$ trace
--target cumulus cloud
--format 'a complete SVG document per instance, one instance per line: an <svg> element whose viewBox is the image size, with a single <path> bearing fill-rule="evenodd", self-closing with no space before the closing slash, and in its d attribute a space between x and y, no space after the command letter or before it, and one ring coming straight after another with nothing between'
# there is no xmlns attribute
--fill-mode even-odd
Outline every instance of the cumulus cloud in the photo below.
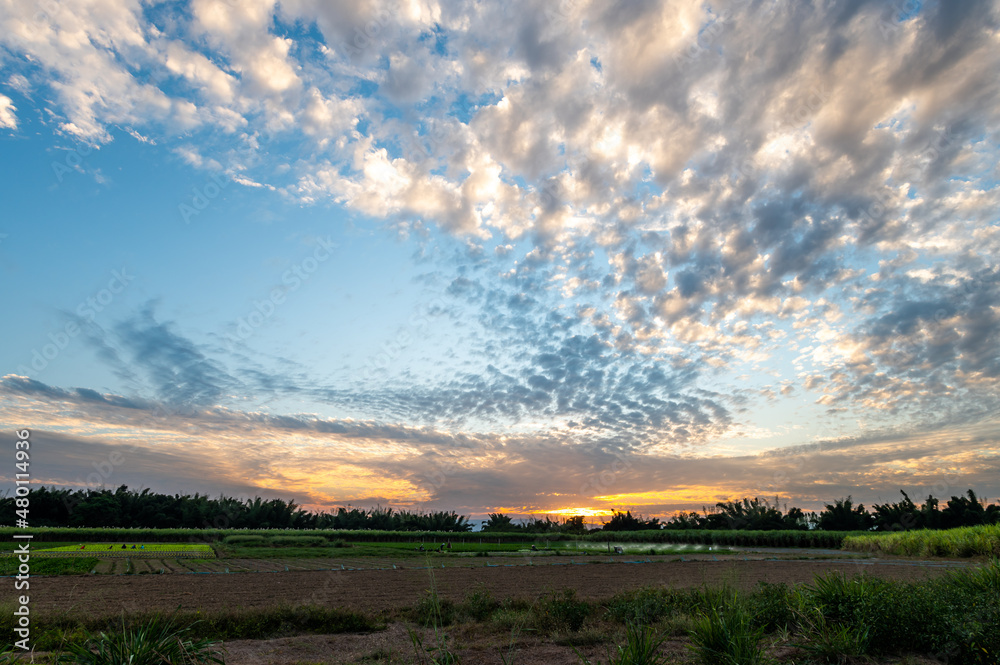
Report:
<svg viewBox="0 0 1000 665"><path fill-rule="evenodd" d="M17 118L15 114L17 109L10 98L0 94L0 128L13 129L17 129Z"/></svg>
<svg viewBox="0 0 1000 665"><path fill-rule="evenodd" d="M0 38L19 91L29 90L51 109L62 132L93 143L110 141L113 126L166 146L193 167L225 172L245 186L266 186L307 205L333 202L408 231L443 230L440 292L472 313L461 322L481 353L443 378L409 380L403 387L360 381L349 389L314 381L282 390L371 416L481 433L498 426L520 427L548 445L555 431L590 446L665 453L731 436L764 404L803 399L834 415L890 426L912 418L926 426L986 421L1000 396L1000 292L994 264L1000 249L996 164L1000 95L997 3L985 2L926 3L908 15L876 2L764 3L740 0L614 3L413 3L194 0L184 7L119 0L68 0L39 19L32 7L12 4L0 17ZM275 377L226 366L213 349L195 343L149 310L109 331L102 357L158 401L204 408L226 403L235 388L257 388ZM18 126L11 99L0 95L0 127ZM278 165L259 158L267 153L287 155Z"/></svg>
<svg viewBox="0 0 1000 665"><path fill-rule="evenodd" d="M163 491L204 491L205 483L232 496L292 496L312 509L379 501L423 509L454 509L479 515L496 510L523 515L559 510L567 504L599 510L628 507L651 515L700 509L704 504L747 496L775 497L811 510L847 493L866 503L889 498L899 487L914 496L949 496L974 486L985 497L997 493L997 454L981 454L996 444L996 425L925 431L917 435L887 430L818 441L804 446L741 455L697 457L645 453L621 447L615 439L575 444L557 435L521 434L461 434L433 428L382 424L374 421L324 419L304 414L278 416L216 408L177 410L167 403L77 389L59 389L22 377L8 376L0 380L0 417L7 419L15 413L33 418L32 440L39 445L38 482L73 487L129 485ZM863 470L866 486L882 490L857 487L858 469Z"/></svg>

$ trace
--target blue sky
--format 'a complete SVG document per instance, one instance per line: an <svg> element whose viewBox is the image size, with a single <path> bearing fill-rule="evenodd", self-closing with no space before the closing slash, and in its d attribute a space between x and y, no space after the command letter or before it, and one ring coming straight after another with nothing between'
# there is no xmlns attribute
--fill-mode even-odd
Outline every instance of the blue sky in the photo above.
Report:
<svg viewBox="0 0 1000 665"><path fill-rule="evenodd" d="M867 503L910 493L1000 495L997 414L1000 343L998 176L998 5L990 1L898 6L873 2L595 3L342 2L245 0L67 0L56 4L0 6L1 309L8 318L0 353L0 417L5 435L29 427L37 438L34 479L50 485L150 487L157 491L281 496L321 510L348 503L483 513L603 513L619 507L659 516L741 496L769 496L810 509L847 494ZM127 461L109 470L104 461L117 449Z"/></svg>

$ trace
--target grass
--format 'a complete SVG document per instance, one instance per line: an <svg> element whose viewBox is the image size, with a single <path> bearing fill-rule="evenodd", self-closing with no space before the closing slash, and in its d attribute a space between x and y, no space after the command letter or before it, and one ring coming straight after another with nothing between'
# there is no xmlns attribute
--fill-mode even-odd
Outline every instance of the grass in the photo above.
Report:
<svg viewBox="0 0 1000 665"><path fill-rule="evenodd" d="M617 646L615 653L608 652L607 665L662 665L667 662L660 652L660 648L667 638L662 635L658 635L650 626L639 624L630 624L627 629L625 643ZM584 665L592 665L591 661L583 657L578 651L574 650Z"/></svg>
<svg viewBox="0 0 1000 665"><path fill-rule="evenodd" d="M31 559L30 564L30 575L64 575L89 573L98 564L99 559L91 557L81 558L47 558ZM17 574L20 563L16 557L0 558L0 575L11 576Z"/></svg>
<svg viewBox="0 0 1000 665"><path fill-rule="evenodd" d="M871 629L867 626L848 623L837 623L829 621L820 609L814 607L811 611L802 613L799 617L803 635L808 639L803 643L794 643L790 645L801 648L811 653L823 663L837 664L851 658L867 657L871 650Z"/></svg>
<svg viewBox="0 0 1000 665"><path fill-rule="evenodd" d="M843 546L846 550L907 556L944 557L1000 556L1000 525L985 525L944 530L919 530L881 534L855 535L844 539Z"/></svg>
<svg viewBox="0 0 1000 665"><path fill-rule="evenodd" d="M760 645L765 629L755 623L754 618L741 598L734 594L730 596L723 592L712 598L707 608L703 609L690 633L692 651L704 665L761 665L769 661Z"/></svg>
<svg viewBox="0 0 1000 665"><path fill-rule="evenodd" d="M430 665L459 665L460 661L448 645L448 636L443 632L443 628L452 622L455 613L454 604L449 601L441 599L437 593L434 575L432 571L429 573L430 587L421 598L413 612L418 623L433 628L433 643L429 646L425 646L422 637L414 630L408 627L407 631L416 655L418 663L426 663Z"/></svg>
<svg viewBox="0 0 1000 665"><path fill-rule="evenodd" d="M115 558L150 557L163 558L190 557L215 558L215 551L208 544L184 543L152 543L130 541L113 543L79 543L72 545L63 544L41 548L35 546L31 548L31 554L41 559L53 557L98 557L102 558L111 557ZM124 550L121 545L126 545Z"/></svg>
<svg viewBox="0 0 1000 665"><path fill-rule="evenodd" d="M370 632L383 629L384 625L377 618L351 611L314 605L276 606L264 608L174 612L168 619L157 613L136 613L124 617L81 615L69 610L60 614L32 614L32 645L37 651L64 650L68 644L78 644L86 641L88 635L110 634L123 631L135 631L154 622L168 621L176 628L184 630L189 637L209 640L268 639L298 634L328 634ZM6 634L13 634L13 603L0 604L0 629Z"/></svg>
<svg viewBox="0 0 1000 665"><path fill-rule="evenodd" d="M9 542L14 533L31 533L38 542L167 542L218 543L231 536L260 536L270 539L277 537L322 537L329 541L342 540L354 543L400 544L403 548L417 546L422 542L428 550L428 545L451 541L453 545L480 545L497 552L500 545L514 545L518 549L530 548L531 544L553 548L558 543L576 543L572 546L580 549L580 543L592 544L596 549L605 548L608 541L624 546L645 545L647 551L650 544L682 544L724 546L810 547L839 548L847 535L858 535L865 532L835 532L794 530L780 531L708 530L675 530L669 529L628 532L594 532L586 534L552 533L541 534L507 533L350 530L186 529L143 529L40 527L18 529L14 527L0 527L0 541Z"/></svg>
<svg viewBox="0 0 1000 665"><path fill-rule="evenodd" d="M706 665L763 664L780 655L780 662L804 664L854 662L895 663L910 653L932 658L946 653L949 665L996 665L1000 660L1000 559L989 563L918 582L898 582L867 576L824 575L805 585L763 584L739 593L725 586L678 589L654 586L622 592L599 601L583 600L571 592L545 592L533 598L496 599L483 585L468 590L462 602L450 602L436 594L433 587L408 610L391 610L376 617L316 606L175 613L170 621L191 640L267 639L309 633L367 632L383 628L386 621L412 621L412 662L456 664L459 651L452 640L475 634L491 641L492 662L512 663L527 644L549 643L577 647L605 645L607 664L662 663L657 658L671 648L675 662L697 661ZM98 635L140 630L154 618L147 614L119 618L88 616L68 608L63 614L32 614L32 639L37 650L49 650L89 643L94 654ZM10 635L13 627L12 603L0 606L0 631ZM676 650L690 647L688 658L677 660Z"/></svg>
<svg viewBox="0 0 1000 665"><path fill-rule="evenodd" d="M60 665L205 665L213 664L224 665L224 654L215 641L190 636L190 626L180 627L170 619L154 616L142 624L133 627L124 623L115 629L95 634L85 631L83 641L68 644L55 662Z"/></svg>
<svg viewBox="0 0 1000 665"><path fill-rule="evenodd" d="M586 620L591 614L593 609L592 605L576 597L576 589L564 589L561 593L551 592L542 597L534 607L536 625L540 628L548 630L555 629L568 630L575 633L581 629Z"/></svg>

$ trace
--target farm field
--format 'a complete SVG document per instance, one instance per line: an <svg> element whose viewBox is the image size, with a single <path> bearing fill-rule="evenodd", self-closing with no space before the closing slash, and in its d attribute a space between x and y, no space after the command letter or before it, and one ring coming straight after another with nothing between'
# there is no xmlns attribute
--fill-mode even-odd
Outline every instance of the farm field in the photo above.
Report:
<svg viewBox="0 0 1000 665"><path fill-rule="evenodd" d="M42 637L39 649L58 647L65 635L79 635L79 624L102 630L119 620L137 621L157 612L189 623L199 619L206 636L225 640L228 665L298 665L322 663L417 663L408 629L433 642L435 631L421 624L431 598L455 618L447 633L464 663L498 662L499 649L513 640L517 645L519 665L581 663L574 649L594 662L606 662L606 648L624 639L625 621L609 618L623 596L654 594L635 606L669 613L674 619L652 622L666 640L661 648L671 663L692 663L690 634L699 604L719 593L770 604L756 611L779 611L767 595L783 588L780 614L800 631L811 630L809 620L787 608L805 606L797 597L822 579L867 579L907 607L914 588L946 582L954 573L981 569L986 558L921 558L809 548L721 547L716 545L574 539L489 542L489 538L453 542L450 550L429 537L401 542L277 536L268 538L224 535L210 542L128 541L124 552L110 542L67 543L49 540L32 543L32 618ZM776 628L768 628L776 662L820 662L784 657L798 652L783 644L795 641ZM578 608L583 627L568 629L550 616ZM925 647L905 663L919 665L935 662ZM11 584L0 597L0 602L12 605L16 596ZM8 553L0 561L10 575L16 559ZM875 658L879 665L905 661Z"/></svg>
<svg viewBox="0 0 1000 665"><path fill-rule="evenodd" d="M144 610L174 610L207 611L235 608L247 609L317 604L366 612L381 612L400 608L416 602L433 581L440 596L458 602L475 585L483 585L496 597L529 598L545 590L575 589L581 597L595 599L628 589L651 585L685 588L726 583L749 590L758 582L797 584L810 582L815 575L838 571L851 576L864 572L889 579L909 581L927 579L947 573L949 567L799 560L736 560L732 561L663 561L640 564L564 565L525 565L503 564L422 569L414 568L379 570L278 570L226 575L164 576L104 575L38 578L32 582L37 613L57 613L71 606L75 611L114 614ZM1 599L10 600L14 594L9 589Z"/></svg>
<svg viewBox="0 0 1000 665"><path fill-rule="evenodd" d="M209 545L186 543L89 543L69 545L53 543L40 546L35 544L31 548L32 556L47 557L150 558L215 558L215 552Z"/></svg>
<svg viewBox="0 0 1000 665"><path fill-rule="evenodd" d="M607 642L620 639L622 626L606 618L621 598L652 593L696 598L712 589L729 589L750 598L764 590L803 588L815 583L818 576L867 579L906 587L945 579L956 570L974 569L969 562L924 562L866 559L847 561L730 558L715 560L704 557L664 559L647 563L558 564L504 565L499 558L497 564L385 570L295 570L225 575L97 575L40 577L32 580L33 614L38 624L65 625L75 617L112 622L120 616L147 616L152 612L203 619L223 627L246 617L271 617L272 628L262 631L263 621L245 620L262 639L243 639L245 635L227 635L228 665L290 665L306 663L416 663L405 627L413 626L433 587L441 607L476 607L476 603L491 598L487 612L477 620L466 617L447 631L465 663L497 662L497 651L516 636L519 663L579 663L573 648L590 658L604 657ZM537 608L566 598L589 608L585 628L571 630L544 622ZM692 663L686 635L691 623L681 619L658 624L658 629L672 636L662 648L678 663ZM318 611L330 612L369 629L304 628ZM517 621L542 622L520 632ZM921 665L935 661L917 658L905 662ZM434 631L415 627L431 640ZM1 600L10 604L12 596L8 591ZM873 660L886 665L900 660Z"/></svg>

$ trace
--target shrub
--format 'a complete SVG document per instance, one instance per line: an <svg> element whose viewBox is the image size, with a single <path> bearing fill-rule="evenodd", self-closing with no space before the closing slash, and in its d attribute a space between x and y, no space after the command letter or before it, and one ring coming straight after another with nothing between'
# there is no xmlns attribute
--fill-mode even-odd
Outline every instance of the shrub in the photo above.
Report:
<svg viewBox="0 0 1000 665"><path fill-rule="evenodd" d="M565 589L561 594L551 593L539 600L536 609L536 614L540 627L547 628L557 627L566 628L574 632L579 631L591 611L591 607L587 602L576 598L576 589Z"/></svg>
<svg viewBox="0 0 1000 665"><path fill-rule="evenodd" d="M992 592L1000 596L1000 558L992 558L988 564L981 567L953 571L948 574L948 579L951 584L971 592Z"/></svg>
<svg viewBox="0 0 1000 665"><path fill-rule="evenodd" d="M269 540L269 544L275 547L315 547L327 545L328 541L323 536L275 536Z"/></svg>
<svg viewBox="0 0 1000 665"><path fill-rule="evenodd" d="M656 635L652 629L645 625L629 624L627 629L625 644L617 646L617 652L613 654L608 653L608 665L660 665L666 662L659 652L660 646L665 642L665 637ZM577 650L577 655L585 665L592 665L590 660L583 658Z"/></svg>
<svg viewBox="0 0 1000 665"><path fill-rule="evenodd" d="M785 583L774 584L761 581L745 599L748 609L753 617L756 625L763 628L767 634L784 628L794 623L794 615L792 611L792 592Z"/></svg>
<svg viewBox="0 0 1000 665"><path fill-rule="evenodd" d="M453 601L440 598L434 590L426 590L417 603L410 611L411 619L424 627L438 627L450 625L454 621L455 615L455 606Z"/></svg>
<svg viewBox="0 0 1000 665"><path fill-rule="evenodd" d="M677 602L676 595L671 590L653 587L645 587L640 589L628 591L615 595L609 602L606 609L606 614L611 620L625 624L635 624L646 625L654 623L669 615L673 610Z"/></svg>
<svg viewBox="0 0 1000 665"><path fill-rule="evenodd" d="M727 602L711 606L701 614L690 634L692 643L691 648L704 665L758 665L766 662L766 657L759 644L764 632L763 627L754 627L753 619L738 598L734 597Z"/></svg>
<svg viewBox="0 0 1000 665"><path fill-rule="evenodd" d="M205 639L193 639L188 636L189 627L179 628L171 621L154 616L145 624L132 628L123 625L117 630L97 635L86 632L84 642L68 644L66 652L58 658L56 662L77 665L201 665L211 663L224 664L223 653L215 648L216 642Z"/></svg>
<svg viewBox="0 0 1000 665"><path fill-rule="evenodd" d="M266 546L267 542L264 536L258 535L231 535L224 538L223 543L227 545L238 546Z"/></svg>
<svg viewBox="0 0 1000 665"><path fill-rule="evenodd" d="M816 578L814 584L803 588L799 615L811 617L814 610L823 616L822 623L811 618L801 623L802 628L819 636L819 642L831 645L841 641L846 651L853 651L849 644L852 639L860 645L862 636L867 635L868 650L877 653L912 650L932 652L940 651L956 640L964 642L962 623L967 623L976 600L974 596L943 580L913 584L894 582L863 576L848 579L839 574Z"/></svg>
<svg viewBox="0 0 1000 665"><path fill-rule="evenodd" d="M499 606L499 604L493 597L489 590L483 586L479 586L466 595L464 604L462 608L463 612L476 621L484 621L490 617Z"/></svg>
<svg viewBox="0 0 1000 665"><path fill-rule="evenodd" d="M828 623L824 614L816 607L812 611L800 616L800 623L804 628L805 643L798 643L792 645L814 653L824 663L843 663L847 658L866 656L869 652L869 647L871 640L870 629L862 625Z"/></svg>

